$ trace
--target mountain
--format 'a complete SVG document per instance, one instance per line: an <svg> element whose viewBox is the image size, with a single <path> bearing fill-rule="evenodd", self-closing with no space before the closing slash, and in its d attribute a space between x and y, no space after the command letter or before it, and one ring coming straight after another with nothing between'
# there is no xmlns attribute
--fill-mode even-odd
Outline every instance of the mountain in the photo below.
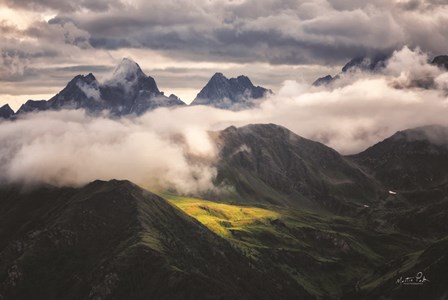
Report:
<svg viewBox="0 0 448 300"><path fill-rule="evenodd" d="M360 153L351 157L355 162L364 167L366 171L370 173L389 189L400 191L419 190L432 188L443 185L448 184L448 175L446 171L448 167L448 128L441 126L426 126L397 132L392 136Z"/></svg>
<svg viewBox="0 0 448 300"><path fill-rule="evenodd" d="M185 105L180 99L173 95L166 97L158 88L154 79L144 74L139 65L130 59L125 58L117 67L114 72L112 77L103 84L99 83L93 74L83 75L79 75L72 79L62 91L47 101L37 101L29 100L19 109L18 114L35 111L69 109L84 109L90 112L98 112L103 110L107 110L114 116L118 116L131 114L140 115L150 110L160 107L170 107L174 106Z"/></svg>
<svg viewBox="0 0 448 300"><path fill-rule="evenodd" d="M380 54L381 55L367 56L363 56L354 58L344 65L339 75L335 75L334 77L330 75L325 76L317 79L312 85L317 87L329 84L335 80L339 79L340 75L345 73L352 72L358 70L366 72L375 72L380 70L385 67L385 63L390 57L390 55Z"/></svg>
<svg viewBox="0 0 448 300"><path fill-rule="evenodd" d="M314 81L312 85L317 87L326 85L337 79L336 76L334 77L330 75L329 75L319 78L315 81Z"/></svg>
<svg viewBox="0 0 448 300"><path fill-rule="evenodd" d="M314 81L312 85L317 87L327 85L335 80L339 79L339 75L341 74L358 70L370 72L375 72L379 71L385 67L387 60L392 56L385 54L384 54L374 56L370 57L358 57L351 60L346 64L344 66L339 74L334 76L329 75L319 78ZM432 60L431 64L435 65L441 68L448 69L448 55L441 55L436 57ZM415 85L425 88L429 88L433 83L431 78L428 84L427 79L420 82L416 82Z"/></svg>
<svg viewBox="0 0 448 300"><path fill-rule="evenodd" d="M249 260L222 238L216 235L198 222L156 195L144 190L129 182L112 180L108 182L96 181L80 188L66 188L40 187L24 191L21 187L1 186L0 192L0 294L3 299L91 299L271 299L278 297L289 299L296 297L307 299L311 298L300 285L280 273L276 274L250 264Z"/></svg>
<svg viewBox="0 0 448 300"><path fill-rule="evenodd" d="M303 138L283 127L272 124L258 124L237 128L233 126L215 134L214 138L219 148L219 160L217 164L218 172L215 184L232 187L238 196L236 198L261 203L303 208L321 208L336 211L345 211L349 208L357 207L372 203L377 195L377 187L375 181L368 177L355 165L334 150L320 143Z"/></svg>
<svg viewBox="0 0 448 300"><path fill-rule="evenodd" d="M11 118L14 114L14 111L10 108L11 107L7 104L0 107L0 119L7 119Z"/></svg>
<svg viewBox="0 0 448 300"><path fill-rule="evenodd" d="M436 65L441 68L446 68L444 69L448 70L448 55L443 55L435 57L431 63L434 65Z"/></svg>
<svg viewBox="0 0 448 300"><path fill-rule="evenodd" d="M203 89L198 94L191 104L194 105L207 105L223 109L238 110L250 108L255 106L258 100L272 93L272 91L259 86L254 86L248 77L242 75L235 78L228 79L221 73L215 73Z"/></svg>
<svg viewBox="0 0 448 300"><path fill-rule="evenodd" d="M358 70L369 71L376 71L385 67L385 63L390 57L390 55L382 54L379 55L360 57L355 58L350 61L342 68L342 72L344 73L358 69Z"/></svg>
<svg viewBox="0 0 448 300"><path fill-rule="evenodd" d="M344 157L325 145L303 138L280 126L272 124L256 124L237 128L233 126L210 134L218 149L216 186L223 192L214 201L165 193L162 198L127 181L96 181L79 188L58 188L47 186L0 185L0 299L62 299L383 299L442 299L448 292L444 275L448 270L447 258L448 206L447 158L448 128L441 126L428 126L401 131L357 155ZM421 271L431 282L415 288L396 284L398 279L414 276ZM387 177L387 172L394 172L396 178Z"/></svg>
<svg viewBox="0 0 448 300"><path fill-rule="evenodd" d="M347 157L362 168L367 173L381 183L385 191L390 191L388 196L378 201L376 209L371 211L370 217L375 226L387 226L395 228L410 235L437 239L444 238L448 229L448 220L443 212L448 209L448 161L448 128L441 126L426 126L398 132L381 142L356 155Z"/></svg>
<svg viewBox="0 0 448 300"><path fill-rule="evenodd" d="M139 115L147 111L160 107L164 107L181 106L185 104L175 96L166 97L158 88L154 78L145 75L138 64L131 60L125 58L116 68L112 77L103 84L100 88L101 97L104 101L107 109L118 115L127 114L134 114Z"/></svg>
<svg viewBox="0 0 448 300"><path fill-rule="evenodd" d="M319 298L334 299L352 290L358 280L405 251L418 251L422 243L390 231L386 234L372 230L365 225L363 218L340 217L329 213L321 214L288 208L239 206L173 196L169 202L127 181L108 181L96 181L80 188L59 188L44 186L25 189L19 186L0 186L0 294L3 299L43 299L305 299Z"/></svg>
<svg viewBox="0 0 448 300"><path fill-rule="evenodd" d="M48 109L48 102L45 100L28 100L25 104L21 105L21 106L17 112L17 115L24 114L22 113L27 113L37 111L44 111Z"/></svg>

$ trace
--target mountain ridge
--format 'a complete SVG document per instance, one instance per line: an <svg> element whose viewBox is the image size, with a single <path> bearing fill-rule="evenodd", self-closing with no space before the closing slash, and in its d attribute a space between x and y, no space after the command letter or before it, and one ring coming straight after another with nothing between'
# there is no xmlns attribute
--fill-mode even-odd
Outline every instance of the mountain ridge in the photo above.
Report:
<svg viewBox="0 0 448 300"><path fill-rule="evenodd" d="M253 124L237 128L233 126L213 135L219 149L217 184L229 184L234 187L241 199L263 199L266 203L296 207L316 208L343 211L351 206L355 207L371 203L378 193L376 183L361 171L357 166L353 165L336 151L320 143L309 140L299 136L284 127L273 124Z"/></svg>
<svg viewBox="0 0 448 300"><path fill-rule="evenodd" d="M290 281L281 282L285 277L271 278L262 271L251 268L247 259L231 247L227 241L217 236L201 224L170 204L162 198L145 190L128 181L111 180L107 182L98 180L79 188L38 188L30 192L19 192L13 187L1 187L0 224L0 295L6 299L30 299L35 295L47 299L145 299L149 298L166 299L196 299L200 297L246 299L251 295L261 299L269 299L278 294L290 299L293 295L301 295L305 298L310 298L299 285ZM270 287L269 291L263 290L262 285Z"/></svg>
<svg viewBox="0 0 448 300"><path fill-rule="evenodd" d="M174 95L167 97L158 88L154 78L145 74L137 63L128 58L124 58L116 68L111 77L103 83L98 82L93 74L75 76L61 91L47 101L43 100L36 101L29 100L19 108L15 115L36 111L68 109L84 109L91 113L97 113L103 110L109 111L112 116L135 115L140 115L150 110L160 107L167 107L182 106L186 104Z"/></svg>

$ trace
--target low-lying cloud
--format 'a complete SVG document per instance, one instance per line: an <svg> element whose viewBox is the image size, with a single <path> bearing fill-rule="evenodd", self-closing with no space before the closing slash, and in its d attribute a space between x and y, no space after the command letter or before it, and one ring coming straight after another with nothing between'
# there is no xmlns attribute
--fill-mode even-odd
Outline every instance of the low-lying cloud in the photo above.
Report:
<svg viewBox="0 0 448 300"><path fill-rule="evenodd" d="M189 193L212 188L211 182L215 172L212 167L198 160L190 161L188 155L201 155L204 161L214 156L214 150L202 133L197 134L194 129L187 126L160 131L152 127L145 117L135 120L130 119L114 120L104 117L92 117L79 110L74 111L46 112L31 114L15 122L5 122L0 125L0 139L2 143L0 149L0 173L3 181L29 184L44 183L60 186L78 186L97 179L128 179L146 187L158 190L175 189L182 193ZM196 147L202 144L206 146L197 151ZM176 140L176 135L184 137L181 141ZM206 153L200 151L206 149Z"/></svg>
<svg viewBox="0 0 448 300"><path fill-rule="evenodd" d="M183 193L193 193L213 189L212 181L216 173L215 165L219 150L209 138L208 132L223 129L231 125L240 126L253 123L273 123L281 125L304 137L319 141L345 154L357 153L400 130L421 126L435 124L447 125L448 101L447 95L448 77L446 71L428 63L428 56L419 50L403 49L395 53L380 73L356 71L346 73L329 86L314 87L302 82L286 81L278 93L262 102L259 107L249 110L235 112L200 106L182 107L171 109L163 108L152 111L140 117L110 119L106 116L98 117L88 116L82 111L45 112L27 115L13 122L0 123L0 173L3 181L42 182L59 185L80 185L96 179L128 179L150 189L174 189ZM428 86L420 84L423 80L434 82Z"/></svg>

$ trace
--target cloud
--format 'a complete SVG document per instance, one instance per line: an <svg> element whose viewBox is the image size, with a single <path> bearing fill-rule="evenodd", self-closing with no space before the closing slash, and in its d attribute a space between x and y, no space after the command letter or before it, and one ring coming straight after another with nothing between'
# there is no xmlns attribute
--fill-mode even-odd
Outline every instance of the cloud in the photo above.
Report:
<svg viewBox="0 0 448 300"><path fill-rule="evenodd" d="M88 116L81 111L44 112L27 115L13 122L4 121L0 125L0 173L3 181L16 181L28 183L43 182L58 185L80 185L96 179L128 179L151 189L175 189L182 193L195 193L213 188L212 181L216 171L214 167L217 157L218 150L209 136L210 131L221 130L232 125L240 126L256 123L273 123L281 125L304 137L321 142L345 154L357 153L400 130L433 124L448 125L446 118L448 111L448 72L428 64L428 55L420 50L405 47L392 55L381 72L358 71L345 74L331 86L315 87L306 82L293 80L285 81L280 91L263 102L257 108L236 112L200 106L157 109L137 118L109 119L105 116L96 118ZM421 84L422 77L435 83L427 86Z"/></svg>
<svg viewBox="0 0 448 300"><path fill-rule="evenodd" d="M13 80L22 76L23 76L28 63L28 59L20 57L20 53L12 51L11 52L5 51L0 51L0 78L5 78L6 76L9 80Z"/></svg>
<svg viewBox="0 0 448 300"><path fill-rule="evenodd" d="M406 45L419 46L426 51L437 53L447 50L448 42L444 25L447 18L448 6L441 1L338 1L334 0L306 1L273 1L269 0L257 1L168 1L153 3L135 0L117 9L112 8L108 13L96 12L64 14L58 17L69 19L91 35L91 44L98 48L115 49L125 47L147 48L162 51L171 55L193 60L229 61L236 62L247 61L277 64L341 63L348 59L369 54L391 52Z"/></svg>
<svg viewBox="0 0 448 300"><path fill-rule="evenodd" d="M0 137L3 142L0 150L1 172L2 181L22 182L26 184L45 183L61 186L78 186L96 179L128 179L151 189L175 189L182 193L195 192L212 188L211 181L216 171L207 162L214 154L214 149L203 132L198 132L192 127L152 128L146 117L138 120L125 119L121 120L113 120L103 117L93 118L88 116L82 111L61 111L31 114L14 122L5 122L0 124ZM190 161L189 155L196 157L195 162Z"/></svg>
<svg viewBox="0 0 448 300"><path fill-rule="evenodd" d="M76 84L83 92L87 97L93 99L97 101L99 101L101 100L101 96L100 91L98 87L94 87L85 83L86 82L78 81Z"/></svg>
<svg viewBox="0 0 448 300"><path fill-rule="evenodd" d="M90 0L70 1L48 0L0 0L0 4L4 4L10 7L26 9L35 10L55 10L59 12L71 12L86 9L90 11L99 12L107 11L112 7L121 7L122 5L121 1L117 0Z"/></svg>
<svg viewBox="0 0 448 300"><path fill-rule="evenodd" d="M406 47L395 52L386 63L385 69L381 73L363 72L349 72L331 86L316 88L305 82L293 80L285 81L278 93L262 103L259 108L238 112L223 111L205 107L189 107L172 110L161 110L154 114L150 113L151 119L161 126L170 126L171 120L180 120L181 123L190 125L194 122L204 130L219 130L231 125L241 126L253 123L273 123L285 126L301 136L322 142L345 154L350 154L359 152L400 130L431 124L447 125L448 102L446 86L448 85L448 73L428 63L428 55L418 49L412 50ZM437 83L428 87L421 84L429 80Z"/></svg>

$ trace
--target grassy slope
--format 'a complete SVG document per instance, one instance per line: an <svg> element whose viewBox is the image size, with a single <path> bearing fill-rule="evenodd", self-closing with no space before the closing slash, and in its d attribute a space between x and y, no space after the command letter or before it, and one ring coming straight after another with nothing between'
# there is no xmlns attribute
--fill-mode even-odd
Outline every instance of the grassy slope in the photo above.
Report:
<svg viewBox="0 0 448 300"><path fill-rule="evenodd" d="M272 207L241 206L212 202L207 200L169 195L164 195L170 202L206 226L214 232L230 241L234 247L249 257L260 266L270 266L285 273L306 288L308 292L319 298L334 297L352 291L358 281L362 282L365 277L378 271L385 262L411 249L420 250L420 246L411 239L397 234L376 232L366 227L363 221L350 218L331 215L316 214L311 212Z"/></svg>
<svg viewBox="0 0 448 300"><path fill-rule="evenodd" d="M277 296L283 299L310 299L303 288L281 273L261 272L252 268L249 260L226 241L213 233L204 226L163 199L128 182L112 180L108 182L96 181L80 189L64 188L42 188L30 193L23 193L15 187L0 188L0 299L56 299L60 300L89 299L271 299Z"/></svg>

